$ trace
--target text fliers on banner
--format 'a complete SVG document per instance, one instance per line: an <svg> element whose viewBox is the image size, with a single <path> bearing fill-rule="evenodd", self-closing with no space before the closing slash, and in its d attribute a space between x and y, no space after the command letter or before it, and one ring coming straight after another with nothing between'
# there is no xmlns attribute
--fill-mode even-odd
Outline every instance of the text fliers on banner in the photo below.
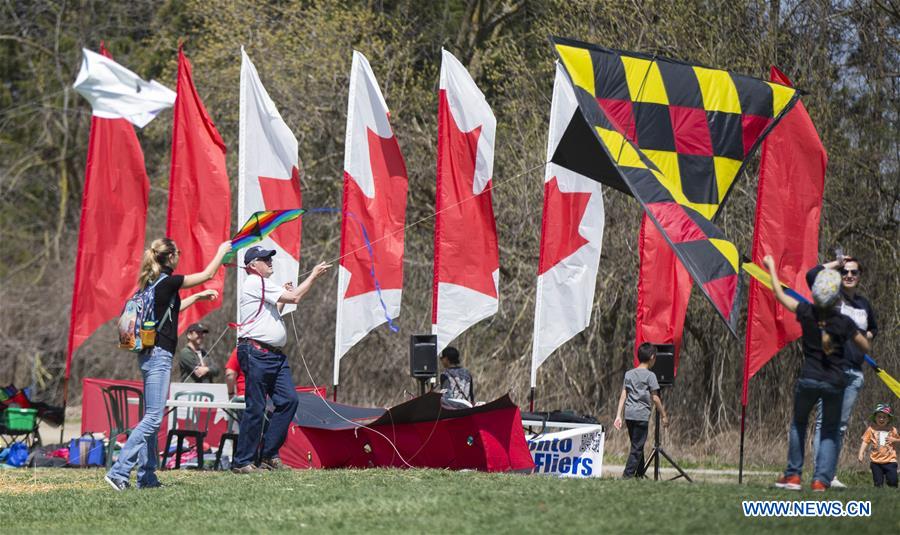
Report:
<svg viewBox="0 0 900 535"><path fill-rule="evenodd" d="M553 433L526 436L535 466L534 471L540 474L552 474L561 477L601 477L604 442L604 434L600 425L584 427Z"/></svg>

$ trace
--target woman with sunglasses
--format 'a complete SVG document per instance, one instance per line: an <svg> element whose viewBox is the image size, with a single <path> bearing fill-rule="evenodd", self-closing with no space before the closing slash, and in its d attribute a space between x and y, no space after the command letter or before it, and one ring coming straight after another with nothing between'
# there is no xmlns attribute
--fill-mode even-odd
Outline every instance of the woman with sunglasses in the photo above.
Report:
<svg viewBox="0 0 900 535"><path fill-rule="evenodd" d="M837 259L814 268L807 275L807 281L811 288L816 275L824 269L837 269L841 276L841 287L839 308L841 313L853 320L859 331L870 341L877 335L878 331L875 314L868 299L857 292L862 270L859 260L849 256L842 256ZM856 344L849 342L844 347L844 361L843 366L846 384L841 411L838 441L838 454L842 445L842 440L848 426L849 419L864 383L863 365L865 353L858 348ZM817 406L817 415L813 446L817 452L820 443L822 420L821 402ZM846 487L835 477L830 484L836 489Z"/></svg>

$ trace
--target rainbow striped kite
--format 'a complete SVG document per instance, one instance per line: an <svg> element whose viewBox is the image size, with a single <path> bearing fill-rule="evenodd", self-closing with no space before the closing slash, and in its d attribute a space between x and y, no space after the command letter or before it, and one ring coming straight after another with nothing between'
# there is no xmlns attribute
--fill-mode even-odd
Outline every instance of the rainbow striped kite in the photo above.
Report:
<svg viewBox="0 0 900 535"><path fill-rule="evenodd" d="M876 374L899 399L900 397L900 383L894 378L881 368L877 364L869 355L865 355L865 361L872 367ZM771 290L771 278L766 270L752 262L744 262L742 266L744 271L765 286ZM792 289L782 283L782 287L785 293L799 302L810 303L807 299Z"/></svg>
<svg viewBox="0 0 900 535"><path fill-rule="evenodd" d="M232 238L232 251L226 255L224 262L230 262L234 259L237 250L251 245L260 241L271 233L281 224L295 220L304 214L308 210L299 208L297 209L259 211L255 212Z"/></svg>

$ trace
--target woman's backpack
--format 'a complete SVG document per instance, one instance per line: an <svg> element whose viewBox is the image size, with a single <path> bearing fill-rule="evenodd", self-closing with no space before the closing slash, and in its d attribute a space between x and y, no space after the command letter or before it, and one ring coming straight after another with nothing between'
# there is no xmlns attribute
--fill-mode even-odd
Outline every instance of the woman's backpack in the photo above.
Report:
<svg viewBox="0 0 900 535"><path fill-rule="evenodd" d="M152 284L143 289L138 291L127 301L117 322L119 344L118 347L127 351L139 353L155 344L155 333L171 315L171 304L162 320L157 326L155 319L155 288L167 275L162 273L159 278Z"/></svg>

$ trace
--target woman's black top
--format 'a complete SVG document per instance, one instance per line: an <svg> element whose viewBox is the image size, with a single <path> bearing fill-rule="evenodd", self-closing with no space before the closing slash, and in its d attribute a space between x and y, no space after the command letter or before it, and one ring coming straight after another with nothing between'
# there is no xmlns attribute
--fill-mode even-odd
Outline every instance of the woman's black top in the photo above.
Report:
<svg viewBox="0 0 900 535"><path fill-rule="evenodd" d="M801 326L802 332L801 342L804 359L801 369L800 378L808 378L826 382L839 387L845 386L845 379L843 368L845 344L854 337L857 331L856 326L851 319L833 310L822 311L807 303L799 303L796 312L796 317ZM823 331L829 335L831 342L828 347L823 347Z"/></svg>
<svg viewBox="0 0 900 535"><path fill-rule="evenodd" d="M877 336L879 331L875 313L869 301L857 292L852 296L848 295L842 288L841 297L842 303L841 312L851 318L865 337L866 331L871 333L873 337ZM848 368L860 370L864 362L865 353L849 339L843 350L844 361L843 365L845 369ZM821 265L817 265L808 272L806 276L807 283L811 290L816 276L825 268Z"/></svg>
<svg viewBox="0 0 900 535"><path fill-rule="evenodd" d="M178 318L181 302L179 291L184 281L184 275L172 275L172 269L164 266L161 272L169 275L156 285L154 290L155 316L157 322L161 322L166 313L167 309L171 309L170 318L162 325L158 327L156 339L156 346L174 354L177 346Z"/></svg>

